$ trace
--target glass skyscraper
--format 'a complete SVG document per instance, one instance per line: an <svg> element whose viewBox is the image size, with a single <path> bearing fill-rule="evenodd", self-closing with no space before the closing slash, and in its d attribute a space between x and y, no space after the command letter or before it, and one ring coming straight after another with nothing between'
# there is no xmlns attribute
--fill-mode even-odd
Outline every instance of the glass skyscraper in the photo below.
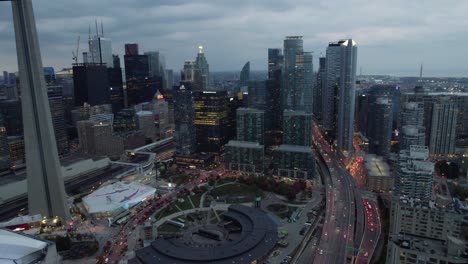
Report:
<svg viewBox="0 0 468 264"><path fill-rule="evenodd" d="M313 74L312 53L303 51L303 41L302 36L288 36L284 41L284 65L282 95L282 109L297 110L312 112L312 107Z"/></svg>
<svg viewBox="0 0 468 264"><path fill-rule="evenodd" d="M336 131L337 149L350 151L352 148L355 105L355 82L357 58L357 45L352 39L348 39L329 44L326 54L326 75L324 91L322 91L323 99L322 103L323 109L323 125L325 129L333 132Z"/></svg>

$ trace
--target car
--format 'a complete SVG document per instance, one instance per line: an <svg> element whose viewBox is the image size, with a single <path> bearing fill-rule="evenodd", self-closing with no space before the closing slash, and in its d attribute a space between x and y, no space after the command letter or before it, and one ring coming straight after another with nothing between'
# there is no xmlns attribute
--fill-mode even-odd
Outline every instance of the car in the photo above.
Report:
<svg viewBox="0 0 468 264"><path fill-rule="evenodd" d="M323 249L320 249L319 252L320 255L323 255Z"/></svg>

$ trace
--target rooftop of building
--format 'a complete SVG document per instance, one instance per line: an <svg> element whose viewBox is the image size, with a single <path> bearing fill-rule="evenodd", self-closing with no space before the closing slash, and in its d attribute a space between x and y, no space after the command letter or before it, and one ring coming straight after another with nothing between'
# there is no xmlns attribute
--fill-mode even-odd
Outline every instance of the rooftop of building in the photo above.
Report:
<svg viewBox="0 0 468 264"><path fill-rule="evenodd" d="M213 244L209 247L187 244L184 240L175 238L171 239L157 239L149 246L136 251L136 258L132 259L129 263L176 263L180 264L199 263L227 264L236 263L249 263L263 258L268 255L275 246L277 242L277 227L274 221L265 213L257 209L241 205L232 205L223 213L221 217L237 223L241 228L236 239L223 241L223 243Z"/></svg>
<svg viewBox="0 0 468 264"><path fill-rule="evenodd" d="M257 142L243 141L234 140L230 140L226 146L235 147L252 148L263 149L263 145L261 145Z"/></svg>
<svg viewBox="0 0 468 264"><path fill-rule="evenodd" d="M449 255L448 250L449 245L445 241L417 236L409 234L400 234L393 238L393 242L400 247L422 253L436 256L440 257L444 257L454 262L450 263L467 263L468 259L466 255L460 254L459 256L453 255ZM465 241L460 240L454 237L448 236L449 244L459 246L462 248L464 248Z"/></svg>
<svg viewBox="0 0 468 264"><path fill-rule="evenodd" d="M282 144L276 149L277 151L290 152L295 152L308 153L312 153L312 150L310 146L306 146L292 145Z"/></svg>
<svg viewBox="0 0 468 264"><path fill-rule="evenodd" d="M367 175L373 177L381 177L390 176L390 169L389 165L385 162L381 156L377 156L374 154L366 154L364 158L365 166L367 171Z"/></svg>
<svg viewBox="0 0 468 264"><path fill-rule="evenodd" d="M155 193L156 189L146 185L135 182L121 181L123 182L116 182L102 187L83 198L83 202L86 206L89 213L107 212L121 208L125 208L132 204L138 203L147 199Z"/></svg>
<svg viewBox="0 0 468 264"><path fill-rule="evenodd" d="M301 110L284 110L283 115L288 116L311 116L311 114Z"/></svg>
<svg viewBox="0 0 468 264"><path fill-rule="evenodd" d="M44 251L48 246L47 242L35 239L34 238L4 229L0 229L0 241L1 263L18 263L19 260L22 264L21 259L26 257L35 253ZM38 259L30 259L31 263L33 263Z"/></svg>

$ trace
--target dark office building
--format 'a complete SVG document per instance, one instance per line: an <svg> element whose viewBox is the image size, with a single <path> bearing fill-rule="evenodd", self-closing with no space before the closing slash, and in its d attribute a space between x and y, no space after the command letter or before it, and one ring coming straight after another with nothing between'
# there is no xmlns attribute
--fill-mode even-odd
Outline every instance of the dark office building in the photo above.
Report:
<svg viewBox="0 0 468 264"><path fill-rule="evenodd" d="M4 126L5 126L8 136L23 136L23 124L22 113L21 102L18 100L7 100L5 101L0 101L0 113L3 117Z"/></svg>
<svg viewBox="0 0 468 264"><path fill-rule="evenodd" d="M237 115L237 109L241 107L241 102L238 97L239 96L230 96L227 100L228 107L227 122L226 128L227 132L227 141L232 140L236 138L236 134L237 120L236 121Z"/></svg>
<svg viewBox="0 0 468 264"><path fill-rule="evenodd" d="M380 97L369 105L368 118L367 117L368 123L367 136L369 139L369 152L375 154L379 156L387 156L390 152L391 139L392 131L393 109L393 105L391 99L386 96Z"/></svg>
<svg viewBox="0 0 468 264"><path fill-rule="evenodd" d="M194 123L195 116L193 95L192 94L193 84L190 82L182 82L180 86L174 86L173 89L174 116L175 126L175 137L176 153L185 155L194 153L196 149L196 131Z"/></svg>
<svg viewBox="0 0 468 264"><path fill-rule="evenodd" d="M110 88L107 69L106 65L102 64L75 64L73 67L73 72L74 92L75 106L82 106L85 102L93 106L96 105L106 104L110 103Z"/></svg>
<svg viewBox="0 0 468 264"><path fill-rule="evenodd" d="M116 113L114 119L113 123L113 127L115 132L128 132L137 130L138 126L137 125L136 111L132 108L125 108L127 109L123 109Z"/></svg>
<svg viewBox="0 0 468 264"><path fill-rule="evenodd" d="M376 98L384 97L388 97L392 102L392 110L393 114L392 123L392 129L397 129L399 120L400 102L400 87L396 85L374 85L369 89L368 94L369 98L367 99L369 107L378 99Z"/></svg>
<svg viewBox="0 0 468 264"><path fill-rule="evenodd" d="M126 80L127 103L126 108L140 103L150 101L157 90L162 90L162 77L154 78L150 76L149 60L147 55L139 55L138 46L137 44L125 44L125 53L124 57Z"/></svg>
<svg viewBox="0 0 468 264"><path fill-rule="evenodd" d="M59 156L63 156L68 154L69 150L67 134L66 130L65 113L65 107L63 99L63 87L58 85L54 85L52 86L47 86L48 96L53 126L55 135L57 148Z"/></svg>
<svg viewBox="0 0 468 264"><path fill-rule="evenodd" d="M113 68L121 68L121 64L119 55L112 54L114 55L112 55L113 57Z"/></svg>
<svg viewBox="0 0 468 264"><path fill-rule="evenodd" d="M112 109L113 113L116 113L120 111L120 110L124 108L124 94L122 76L122 70L121 68L117 68L113 67L115 68L108 68L108 74L110 89L110 102L112 106Z"/></svg>
<svg viewBox="0 0 468 264"><path fill-rule="evenodd" d="M265 109L266 121L265 142L266 146L281 144L282 138L281 132L282 130L282 108L281 95L282 73L283 57L281 49L270 48L268 51L268 79L265 83L266 89L266 104L267 108Z"/></svg>
<svg viewBox="0 0 468 264"><path fill-rule="evenodd" d="M227 142L227 115L228 111L227 100L227 91L194 91L194 100L195 118L194 123L196 128L197 148L197 152L214 153L219 153Z"/></svg>
<svg viewBox="0 0 468 264"><path fill-rule="evenodd" d="M314 99L313 100L314 104L313 105L313 111L314 115L317 120L321 120L323 106L322 105L322 93L324 88L326 75L325 77L326 69L326 58L324 57L320 57L319 60L319 68L316 76L315 87L313 94Z"/></svg>

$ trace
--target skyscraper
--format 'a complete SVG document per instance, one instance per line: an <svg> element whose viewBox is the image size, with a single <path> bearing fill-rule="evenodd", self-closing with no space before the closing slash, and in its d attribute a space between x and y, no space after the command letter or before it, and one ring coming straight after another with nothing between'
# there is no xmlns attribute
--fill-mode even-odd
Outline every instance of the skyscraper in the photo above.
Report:
<svg viewBox="0 0 468 264"><path fill-rule="evenodd" d="M192 93L192 85L189 81L189 83L183 83L179 86L174 86L173 89L174 113L175 129L175 138L176 152L179 154L191 154L195 152L196 148L196 131L194 123L195 114L194 107L194 103Z"/></svg>
<svg viewBox="0 0 468 264"><path fill-rule="evenodd" d="M181 72L181 80L183 81L187 81L194 82L195 78L195 61L191 60L187 60L184 62L183 69Z"/></svg>
<svg viewBox="0 0 468 264"><path fill-rule="evenodd" d="M312 112L312 102L313 98L312 94L313 86L313 74L312 53L303 51L303 43L302 36L288 36L284 41L284 70L283 75L282 100L282 109L297 110Z"/></svg>
<svg viewBox="0 0 468 264"><path fill-rule="evenodd" d="M124 95L122 75L122 69L119 67L116 67L112 68L108 68L108 75L110 95L110 99L109 101L112 106L112 110L114 114L121 110L124 106Z"/></svg>
<svg viewBox="0 0 468 264"><path fill-rule="evenodd" d="M112 53L112 47L111 40L107 38L104 38L104 34L102 24L101 22L101 34L99 34L96 23L96 35L91 37L91 32L90 32L88 41L89 47L88 59L87 63L105 64L109 68L114 67L114 61Z"/></svg>
<svg viewBox="0 0 468 264"><path fill-rule="evenodd" d="M262 80L263 81L249 81L245 84L248 86L248 97L247 99L249 108L253 108L265 110L268 108L267 101L267 93L266 82Z"/></svg>
<svg viewBox="0 0 468 264"><path fill-rule="evenodd" d="M194 122L196 130L197 146L197 152L216 153L220 153L222 148L227 142L227 115L228 111L227 100L227 91L194 91L194 103L195 117Z"/></svg>
<svg viewBox="0 0 468 264"><path fill-rule="evenodd" d="M407 102L403 104L403 108L400 117L400 122L402 126L400 135L399 144L400 150L409 150L411 145L415 145L424 146L426 141L425 138L425 129L423 126L424 122L424 104L420 102Z"/></svg>
<svg viewBox="0 0 468 264"><path fill-rule="evenodd" d="M163 55L158 51L152 51L150 52L146 52L143 54L148 56L148 61L150 76L155 79L159 79L162 83L161 89L166 89L166 84L167 80L165 59Z"/></svg>
<svg viewBox="0 0 468 264"><path fill-rule="evenodd" d="M127 107L136 105L136 104L150 101L155 93L162 88L162 80L151 76L148 55L139 55L138 46L137 44L125 44L126 55L124 55L125 69L127 88Z"/></svg>
<svg viewBox="0 0 468 264"><path fill-rule="evenodd" d="M320 57L319 60L319 68L316 77L314 93L313 98L313 111L314 115L317 120L321 120L322 118L322 96L323 98L322 92L324 88L326 73L326 58L324 57Z"/></svg>
<svg viewBox="0 0 468 264"><path fill-rule="evenodd" d="M326 77L324 89L322 92L323 96L322 104L323 108L323 125L325 129L332 132L336 130L337 149L351 151L352 150L353 132L355 105L355 82L357 58L357 48L356 44L351 38L334 43L330 43L327 49L326 62Z"/></svg>
<svg viewBox="0 0 468 264"><path fill-rule="evenodd" d="M369 139L369 152L376 154L380 156L387 156L390 151L390 147L392 130L393 110L392 112L393 106L392 101L387 97L379 97L373 104L369 106L368 119L368 131L367 136Z"/></svg>
<svg viewBox="0 0 468 264"><path fill-rule="evenodd" d="M251 108L237 108L237 140L242 141L257 142L261 145L264 145L265 121L265 112L262 110Z"/></svg>
<svg viewBox="0 0 468 264"><path fill-rule="evenodd" d="M92 105L97 105L110 103L110 88L108 76L108 72L106 66L99 64L77 64L73 66L73 72L74 92L75 106L81 106L85 103Z"/></svg>
<svg viewBox="0 0 468 264"><path fill-rule="evenodd" d="M248 61L243 67L240 73L240 79L239 83L241 87L244 86L246 86L248 81L250 80L250 62Z"/></svg>
<svg viewBox="0 0 468 264"><path fill-rule="evenodd" d="M278 132L282 130L282 96L281 98L282 72L283 58L281 49L270 48L268 51L268 79L265 84L266 88L266 99L267 111L271 116L276 118L269 118L271 121L271 129L268 133L269 143L273 144L277 139L281 137L280 133Z"/></svg>
<svg viewBox="0 0 468 264"><path fill-rule="evenodd" d="M173 123L170 123L169 116L169 106L165 99L163 95L158 91L153 98L152 105L152 109L155 122L157 127L157 131L159 135L159 139L163 139L171 135L173 130Z"/></svg>
<svg viewBox="0 0 468 264"><path fill-rule="evenodd" d="M198 49L198 53L195 61L194 78L194 91L201 91L208 90L209 84L209 65L203 52L203 47L199 45Z"/></svg>
<svg viewBox="0 0 468 264"><path fill-rule="evenodd" d="M455 152L456 129L458 112L458 107L456 102L447 97L441 98L438 102L434 103L432 113L431 131L429 145L430 154L441 155L454 154Z"/></svg>

